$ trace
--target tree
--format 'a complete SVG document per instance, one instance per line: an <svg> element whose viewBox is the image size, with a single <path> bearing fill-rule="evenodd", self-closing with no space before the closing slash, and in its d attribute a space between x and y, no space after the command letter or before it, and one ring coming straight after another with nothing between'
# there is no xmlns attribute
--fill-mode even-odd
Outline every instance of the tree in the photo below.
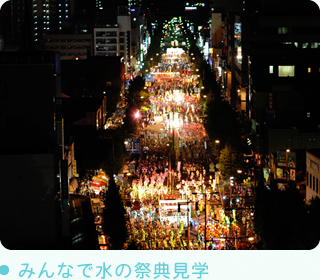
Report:
<svg viewBox="0 0 320 280"><path fill-rule="evenodd" d="M126 221L125 216L126 212L119 193L119 187L115 183L113 179L110 179L108 189L105 196L105 207L103 213L103 226L104 232L108 235L109 239L110 247L111 249L116 250L122 249L127 238L127 234Z"/></svg>
<svg viewBox="0 0 320 280"><path fill-rule="evenodd" d="M239 174L238 175L237 170L243 170L244 159L241 150L234 148L227 144L221 151L220 156L220 162L221 166L220 169L223 181L224 180L225 180L232 176L236 178L236 182L240 183L241 182L241 178Z"/></svg>

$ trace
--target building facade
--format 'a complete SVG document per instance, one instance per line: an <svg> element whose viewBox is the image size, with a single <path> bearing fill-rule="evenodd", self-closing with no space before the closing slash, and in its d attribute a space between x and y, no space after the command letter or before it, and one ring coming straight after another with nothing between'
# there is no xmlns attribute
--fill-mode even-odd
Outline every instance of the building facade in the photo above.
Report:
<svg viewBox="0 0 320 280"><path fill-rule="evenodd" d="M319 187L320 175L320 168L319 170L320 162L320 149L316 149L314 150L310 150L306 152L306 169L307 171L306 176L307 180L306 195L306 203L309 203L309 200L314 197L318 196L320 199L320 191Z"/></svg>
<svg viewBox="0 0 320 280"><path fill-rule="evenodd" d="M44 49L47 50L59 52L61 60L76 60L87 59L87 57L93 55L92 46L92 34L45 34L43 37L43 41Z"/></svg>

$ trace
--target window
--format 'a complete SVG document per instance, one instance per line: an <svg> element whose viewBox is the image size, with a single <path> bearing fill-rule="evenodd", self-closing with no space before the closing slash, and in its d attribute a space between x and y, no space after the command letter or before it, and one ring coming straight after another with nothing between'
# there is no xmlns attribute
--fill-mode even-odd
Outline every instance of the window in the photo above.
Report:
<svg viewBox="0 0 320 280"><path fill-rule="evenodd" d="M308 67L308 73L311 73L311 67Z"/></svg>
<svg viewBox="0 0 320 280"><path fill-rule="evenodd" d="M302 43L302 48L308 48L308 43Z"/></svg>
<svg viewBox="0 0 320 280"><path fill-rule="evenodd" d="M279 64L278 69L278 76L281 77L294 77L295 75L294 71L295 67L294 65L288 65L280 66Z"/></svg>
<svg viewBox="0 0 320 280"><path fill-rule="evenodd" d="M316 180L316 191L318 194L319 189L318 188L318 177Z"/></svg>
<svg viewBox="0 0 320 280"><path fill-rule="evenodd" d="M307 187L309 184L309 173L307 171L307 177L306 175L307 183Z"/></svg>
<svg viewBox="0 0 320 280"><path fill-rule="evenodd" d="M270 65L269 68L269 74L273 74L273 65Z"/></svg>
<svg viewBox="0 0 320 280"><path fill-rule="evenodd" d="M288 32L288 28L286 27L278 27L278 34L287 34Z"/></svg>
<svg viewBox="0 0 320 280"><path fill-rule="evenodd" d="M310 181L309 179L310 187L311 189L312 187L312 175L310 173L309 177L310 175Z"/></svg>
<svg viewBox="0 0 320 280"><path fill-rule="evenodd" d="M313 189L315 192L315 177L313 175Z"/></svg>

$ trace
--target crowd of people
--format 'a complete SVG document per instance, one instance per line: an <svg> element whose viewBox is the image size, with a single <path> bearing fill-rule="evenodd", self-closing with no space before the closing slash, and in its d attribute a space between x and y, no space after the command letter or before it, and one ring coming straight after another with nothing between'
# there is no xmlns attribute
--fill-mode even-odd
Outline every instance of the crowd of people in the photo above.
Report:
<svg viewBox="0 0 320 280"><path fill-rule="evenodd" d="M204 223L191 219L187 222L169 221L167 215L168 211L177 214L177 209L171 210L161 211L159 202L169 195L173 195L175 198L198 201L203 209L203 193L208 193L207 199L220 203L220 196L211 194L217 191L215 183L216 172L210 172L209 168L210 158L207 148L208 137L201 118L203 114L200 103L201 97L197 82L191 74L185 70L191 67L188 63L186 54L165 56L162 64L165 69L181 69L185 75L169 79L155 73L155 81L149 89L151 107L148 113L148 125L140 128L144 136L142 141L141 154L135 165L135 171L130 173L130 177L125 176L129 181L129 187L121 190L121 194L133 203L127 207L127 222L128 238L125 248L134 243L138 249L158 250L203 249L205 245L204 237L207 237L207 248L214 250L244 249L248 247L246 242L240 241L240 230L236 221L217 215L208 218L207 228L205 229ZM88 179L81 184L80 192L88 192L88 182L93 178L94 174L89 174ZM191 238L189 232L185 230L190 227L194 229ZM238 186L235 191L242 193L244 189ZM183 67L179 67L179 58L183 63ZM195 198L194 193L200 194ZM218 210L210 209L214 212ZM170 65L174 60L174 64Z"/></svg>

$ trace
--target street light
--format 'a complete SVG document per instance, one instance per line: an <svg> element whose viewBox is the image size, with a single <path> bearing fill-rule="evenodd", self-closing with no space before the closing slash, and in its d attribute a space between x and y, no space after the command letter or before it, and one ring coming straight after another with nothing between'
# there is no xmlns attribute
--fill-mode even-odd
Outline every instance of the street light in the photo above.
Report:
<svg viewBox="0 0 320 280"><path fill-rule="evenodd" d="M218 147L218 154L217 159L219 163L220 155L220 140L216 139L215 141L215 145L216 143Z"/></svg>
<svg viewBox="0 0 320 280"><path fill-rule="evenodd" d="M286 182L288 182L288 155L290 151L290 149L286 149Z"/></svg>

